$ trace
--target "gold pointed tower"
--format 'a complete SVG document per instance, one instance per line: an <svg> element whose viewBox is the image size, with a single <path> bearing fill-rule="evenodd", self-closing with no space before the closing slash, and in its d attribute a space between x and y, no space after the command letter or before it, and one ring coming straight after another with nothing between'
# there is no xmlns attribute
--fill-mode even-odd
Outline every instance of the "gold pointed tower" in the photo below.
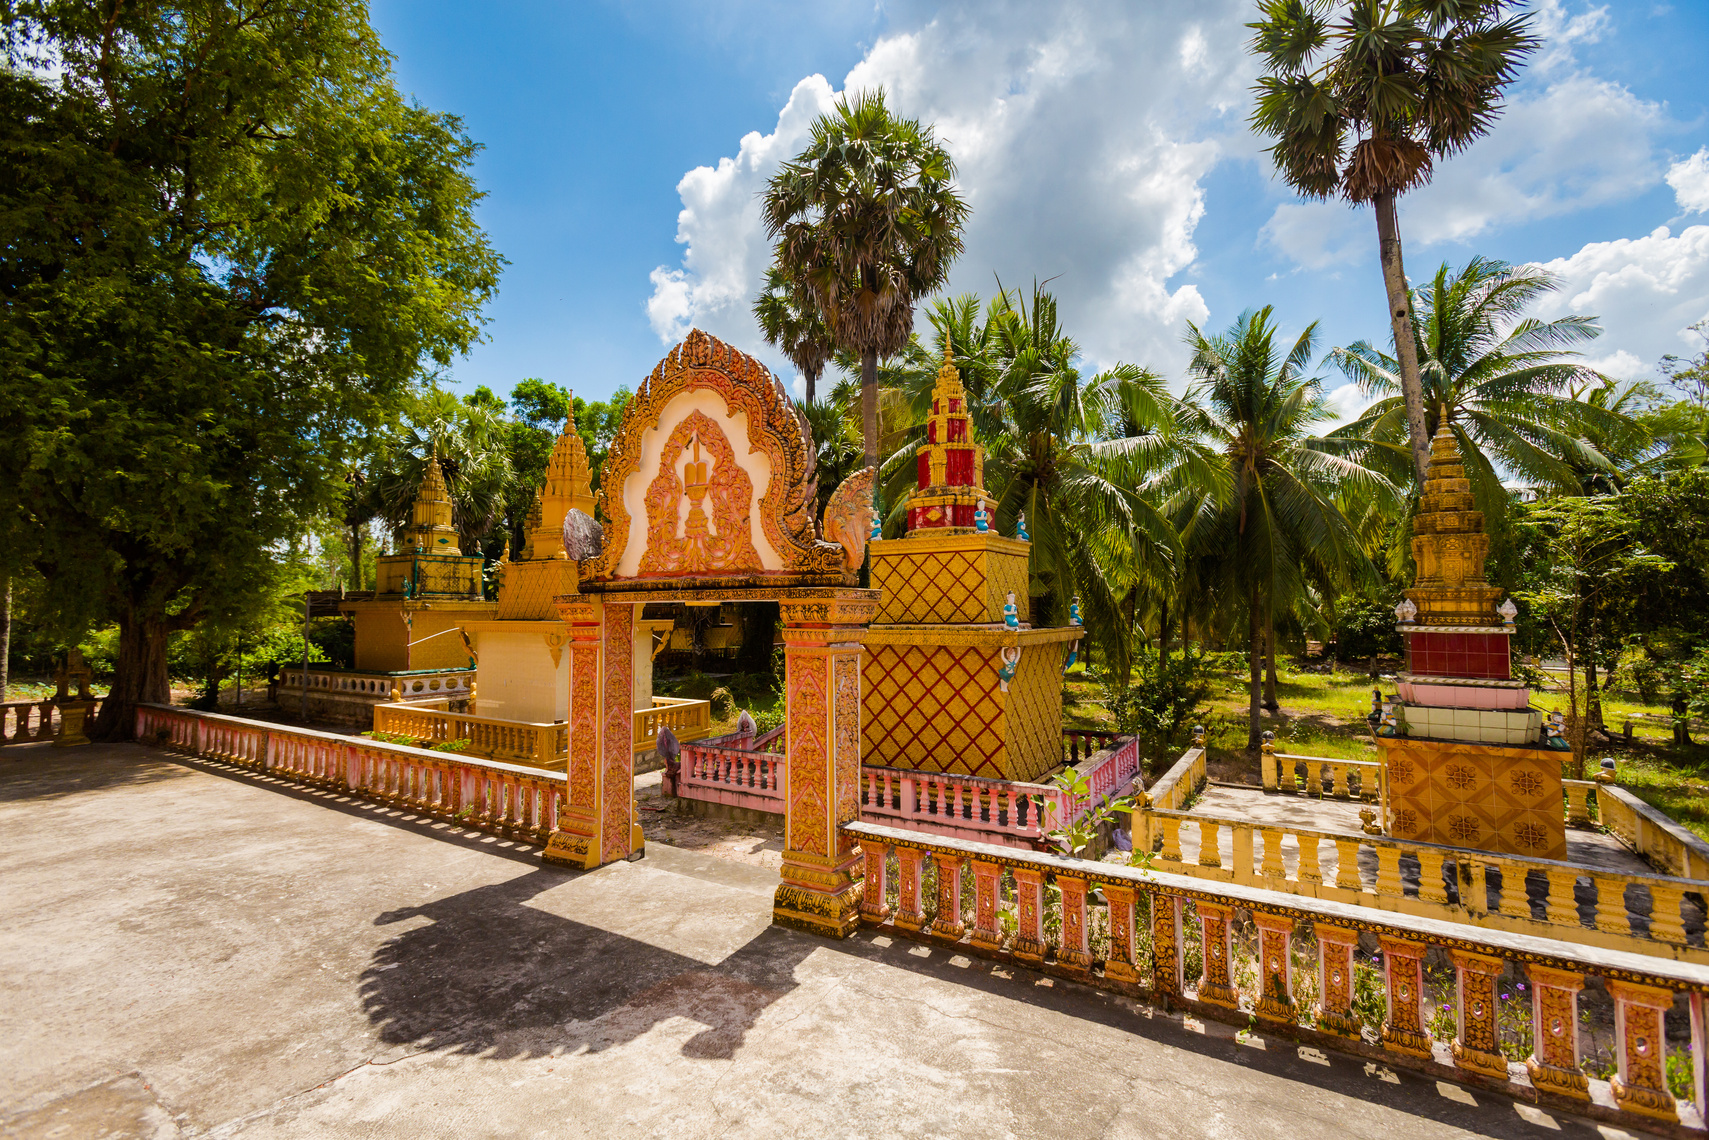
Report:
<svg viewBox="0 0 1709 1140"><path fill-rule="evenodd" d="M548 461L545 482L537 492L528 522L527 542L519 559L506 563L501 572L498 594L498 621L556 620L553 596L579 592L577 565L565 556L562 533L565 516L573 508L592 516L594 505L589 466L585 447L572 419L567 420Z"/></svg>

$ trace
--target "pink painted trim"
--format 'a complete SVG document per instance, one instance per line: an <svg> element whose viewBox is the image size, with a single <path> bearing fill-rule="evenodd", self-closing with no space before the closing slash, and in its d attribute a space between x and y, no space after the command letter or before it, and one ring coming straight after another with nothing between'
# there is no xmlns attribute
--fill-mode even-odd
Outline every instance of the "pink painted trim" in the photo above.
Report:
<svg viewBox="0 0 1709 1140"><path fill-rule="evenodd" d="M1530 694L1527 688L1503 688L1460 685L1436 685L1413 682L1398 682L1398 688L1401 699L1408 704L1432 707L1498 710L1519 710L1528 707Z"/></svg>

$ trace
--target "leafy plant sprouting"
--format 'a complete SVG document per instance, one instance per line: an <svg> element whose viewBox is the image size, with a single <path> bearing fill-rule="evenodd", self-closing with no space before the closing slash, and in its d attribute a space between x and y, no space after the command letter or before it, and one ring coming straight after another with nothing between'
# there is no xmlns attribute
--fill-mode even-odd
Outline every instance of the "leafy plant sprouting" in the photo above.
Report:
<svg viewBox="0 0 1709 1140"><path fill-rule="evenodd" d="M1096 841L1103 825L1114 821L1118 813L1131 811L1135 797L1128 796L1092 802L1094 797L1089 776L1074 768L1066 768L1049 778L1049 784L1065 796L1073 812L1074 805L1087 804L1086 810L1044 834L1067 856L1078 858ZM1051 800L1042 794L1030 797L1039 819L1049 819Z"/></svg>

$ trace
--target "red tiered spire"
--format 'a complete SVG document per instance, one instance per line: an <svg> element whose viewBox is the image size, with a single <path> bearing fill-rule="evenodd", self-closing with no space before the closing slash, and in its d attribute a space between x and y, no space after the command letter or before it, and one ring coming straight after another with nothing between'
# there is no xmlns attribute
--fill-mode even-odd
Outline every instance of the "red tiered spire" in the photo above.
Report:
<svg viewBox="0 0 1709 1140"><path fill-rule="evenodd" d="M910 532L934 527L968 531L975 527L974 512L988 497L982 485L983 451L973 440L965 392L953 360L953 351L946 346L944 361L937 378L930 415L926 427L926 441L917 449L917 490L910 499L908 513Z"/></svg>

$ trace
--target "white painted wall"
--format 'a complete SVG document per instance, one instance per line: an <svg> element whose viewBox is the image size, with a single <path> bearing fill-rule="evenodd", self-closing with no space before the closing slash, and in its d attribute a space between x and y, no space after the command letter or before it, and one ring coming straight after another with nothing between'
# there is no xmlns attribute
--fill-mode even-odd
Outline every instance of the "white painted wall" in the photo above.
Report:
<svg viewBox="0 0 1709 1140"><path fill-rule="evenodd" d="M555 666L540 628L529 630L505 631L483 630L475 634L478 653L477 716L534 723L567 721L567 708L570 656L566 643Z"/></svg>

